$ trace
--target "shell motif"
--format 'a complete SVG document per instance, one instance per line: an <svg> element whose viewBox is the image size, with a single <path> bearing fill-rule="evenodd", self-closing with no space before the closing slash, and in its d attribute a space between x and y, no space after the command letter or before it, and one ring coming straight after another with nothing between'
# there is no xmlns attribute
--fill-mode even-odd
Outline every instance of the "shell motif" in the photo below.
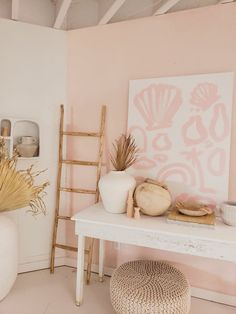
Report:
<svg viewBox="0 0 236 314"><path fill-rule="evenodd" d="M207 83L201 83L196 86L191 94L191 101L190 99L191 104L192 104L198 107L203 110L206 110L214 103L219 99L218 90L217 86L215 84L205 82Z"/></svg>
<svg viewBox="0 0 236 314"><path fill-rule="evenodd" d="M134 97L134 104L144 120L146 124L146 130L152 130L162 128L166 128L172 125L172 120L177 112L182 102L181 91L176 87L171 85L163 84L152 84L143 90Z"/></svg>

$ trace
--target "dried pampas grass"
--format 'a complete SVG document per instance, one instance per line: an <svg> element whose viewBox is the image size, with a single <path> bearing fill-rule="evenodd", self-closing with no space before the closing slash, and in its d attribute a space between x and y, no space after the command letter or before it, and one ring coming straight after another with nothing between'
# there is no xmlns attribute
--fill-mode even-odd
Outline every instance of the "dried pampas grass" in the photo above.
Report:
<svg viewBox="0 0 236 314"><path fill-rule="evenodd" d="M22 171L16 169L17 157L8 158L5 151L5 144L1 138L0 143L0 212L14 210L16 209L30 206L30 211L35 215L41 213L46 214L46 208L42 198L45 192L43 191L48 184L48 182L42 184L37 186L34 185L34 178L38 176L42 172L37 172L33 173L33 165L26 170Z"/></svg>
<svg viewBox="0 0 236 314"><path fill-rule="evenodd" d="M126 136L127 135L122 134L118 140L117 139L114 145L113 143L113 147L115 151L114 155L110 156L112 163L116 171L123 171L128 168L136 162L138 149L135 143L135 142L134 138L130 135Z"/></svg>

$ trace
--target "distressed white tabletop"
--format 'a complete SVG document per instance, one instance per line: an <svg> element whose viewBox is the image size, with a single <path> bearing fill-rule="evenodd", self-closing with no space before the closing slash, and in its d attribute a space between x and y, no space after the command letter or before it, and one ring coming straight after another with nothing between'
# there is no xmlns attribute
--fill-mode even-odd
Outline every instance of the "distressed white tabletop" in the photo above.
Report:
<svg viewBox="0 0 236 314"><path fill-rule="evenodd" d="M200 227L193 227L189 225L180 225L168 223L166 217L153 217L142 215L140 219L136 220L132 218L128 218L125 214L113 214L105 211L102 203L98 203L81 211L72 217L75 222L75 232L78 236L77 278L76 283L76 304L81 305L83 298L84 276L84 258L85 238L86 236L99 239L99 278L103 279L104 257L104 240L113 241L134 245L170 251L187 254L223 260L232 262L236 262L236 228L224 225L219 218L214 229L207 229Z"/></svg>
<svg viewBox="0 0 236 314"><path fill-rule="evenodd" d="M142 215L140 219L136 220L132 218L128 218L125 214L114 214L106 212L101 202L81 211L71 218L76 221L75 233L78 235L88 236L100 239L141 246L194 255L236 262L236 227L228 226L222 223L220 219L217 220L215 229L198 227L192 227L187 225L169 224L165 216L157 217L153 217Z"/></svg>

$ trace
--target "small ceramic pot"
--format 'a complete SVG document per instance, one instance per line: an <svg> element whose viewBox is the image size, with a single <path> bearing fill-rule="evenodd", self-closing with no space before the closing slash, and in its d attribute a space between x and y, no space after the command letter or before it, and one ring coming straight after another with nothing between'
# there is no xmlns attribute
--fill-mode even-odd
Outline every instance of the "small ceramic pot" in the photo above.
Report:
<svg viewBox="0 0 236 314"><path fill-rule="evenodd" d="M223 222L228 225L232 226L236 226L236 202L226 201L227 202L223 202L220 207L221 215Z"/></svg>
<svg viewBox="0 0 236 314"><path fill-rule="evenodd" d="M18 152L21 157L28 157L26 158L34 157L37 151L38 147L38 145L36 144L18 144L16 147Z"/></svg>
<svg viewBox="0 0 236 314"><path fill-rule="evenodd" d="M38 149L38 142L36 138L32 136L22 136L17 139L18 144L16 147L18 152L21 157L28 157L26 158L34 157Z"/></svg>

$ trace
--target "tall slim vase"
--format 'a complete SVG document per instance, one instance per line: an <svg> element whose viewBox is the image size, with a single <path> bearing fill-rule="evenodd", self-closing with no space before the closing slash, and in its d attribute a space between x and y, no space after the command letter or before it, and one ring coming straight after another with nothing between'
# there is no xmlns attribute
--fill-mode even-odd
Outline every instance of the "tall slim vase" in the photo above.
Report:
<svg viewBox="0 0 236 314"><path fill-rule="evenodd" d="M101 197L105 210L111 213L122 213L126 212L126 204L129 190L135 188L136 182L134 178L125 171L111 171L101 178L99 182L99 188Z"/></svg>
<svg viewBox="0 0 236 314"><path fill-rule="evenodd" d="M13 220L12 220L6 215L0 212L0 301L8 294L14 283L16 279L18 270L18 236L17 227Z"/></svg>

